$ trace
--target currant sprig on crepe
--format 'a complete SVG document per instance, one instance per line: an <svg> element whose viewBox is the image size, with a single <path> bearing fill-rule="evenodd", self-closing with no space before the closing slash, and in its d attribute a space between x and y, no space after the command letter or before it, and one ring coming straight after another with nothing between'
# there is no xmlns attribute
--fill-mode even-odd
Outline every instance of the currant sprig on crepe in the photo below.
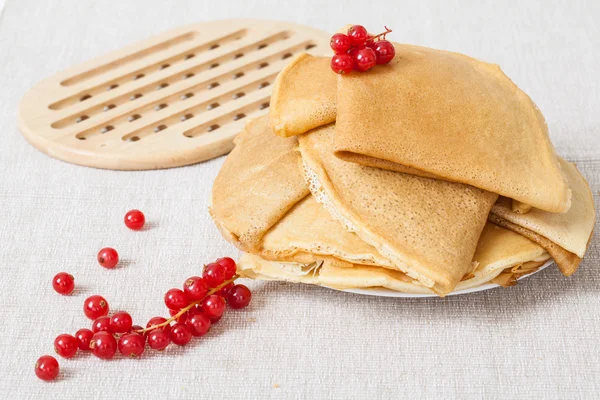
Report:
<svg viewBox="0 0 600 400"><path fill-rule="evenodd" d="M331 39L330 45L335 54L332 58L331 63L331 67L333 71L339 74L347 74L354 70L364 72L369 70L376 65L389 63L395 57L395 49L392 43L386 40L386 35L393 31L385 26L385 31L377 35L369 35L366 29L361 25L353 25L348 29L347 34L339 33L334 34Z"/></svg>

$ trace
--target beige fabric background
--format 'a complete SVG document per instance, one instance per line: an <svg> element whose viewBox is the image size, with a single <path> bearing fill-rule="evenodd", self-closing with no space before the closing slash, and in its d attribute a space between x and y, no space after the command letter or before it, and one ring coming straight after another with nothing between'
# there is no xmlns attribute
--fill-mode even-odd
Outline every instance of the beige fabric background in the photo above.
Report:
<svg viewBox="0 0 600 400"><path fill-rule="evenodd" d="M37 356L51 352L54 336L90 324L80 311L85 296L103 293L114 309L127 309L139 323L163 311L162 293L200 271L201 263L237 252L220 237L207 213L211 183L224 159L184 168L145 172L114 172L77 167L49 158L27 144L16 128L15 114L20 97L33 83L66 67L172 27L199 21L233 17L280 18L333 31L346 23L359 22L373 29L387 25L394 28L394 40L459 51L499 64L535 100L547 118L554 143L561 155L576 162L592 186L598 207L600 184L600 3L596 1L361 1L310 1L285 3L276 0L218 1L55 1L8 0L0 19L0 374L0 397L82 399L132 398L149 399L196 398L264 399L269 398L365 399L370 398L560 398L595 399L600 391L600 243L596 237L578 274L567 280L553 266L513 288L442 299L410 300L365 297L304 286L252 283L255 299L247 312L232 312L204 338L188 346L134 360L119 358L106 363L86 354L61 362L63 376L52 384L40 382L32 371ZM94 261L98 248L115 245L127 263L115 271L102 270ZM70 297L59 297L51 288L51 277L62 269L75 275L79 291ZM128 231L121 222L126 210L137 207L145 211L152 229L136 233Z"/></svg>

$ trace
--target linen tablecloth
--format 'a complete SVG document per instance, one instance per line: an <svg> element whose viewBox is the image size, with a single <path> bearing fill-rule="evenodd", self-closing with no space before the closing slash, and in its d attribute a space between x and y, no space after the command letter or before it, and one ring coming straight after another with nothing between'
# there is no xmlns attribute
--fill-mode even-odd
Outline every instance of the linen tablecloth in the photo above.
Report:
<svg viewBox="0 0 600 400"><path fill-rule="evenodd" d="M240 17L283 19L331 31L348 23L361 23L372 29L392 26L394 40L462 52L501 65L506 73L534 99L546 117L553 141L560 155L576 163L590 183L598 207L600 184L600 3L596 1L362 1L323 1L281 2L274 0L220 1L56 1L6 0L0 24L0 398L117 399L225 398L238 399L297 398L351 399L384 398L598 398L600 389L600 245L595 237L578 273L566 279L553 266L511 288L440 299L397 299L362 296L302 285L249 282L255 296L248 310L230 313L204 337L181 349L173 346L163 353L147 352L139 361L120 357L108 362L83 353L70 360L60 360L62 377L51 384L37 380L32 369L38 356L52 353L54 336L90 325L82 312L83 299L92 294L105 295L113 310L127 309L139 324L165 312L162 296L170 287L179 287L188 276L199 274L202 264L224 255L237 255L237 251L223 240L207 214L212 184L224 157L189 167L159 171L119 172L78 167L48 157L27 144L16 127L16 112L21 96L38 81L76 63L185 23ZM78 290L71 296L60 296L51 289L51 278L60 270L74 274ZM125 262L114 271L97 266L95 253L104 245L117 248ZM121 222L125 211L137 207L145 212L151 228L141 232L128 231Z"/></svg>

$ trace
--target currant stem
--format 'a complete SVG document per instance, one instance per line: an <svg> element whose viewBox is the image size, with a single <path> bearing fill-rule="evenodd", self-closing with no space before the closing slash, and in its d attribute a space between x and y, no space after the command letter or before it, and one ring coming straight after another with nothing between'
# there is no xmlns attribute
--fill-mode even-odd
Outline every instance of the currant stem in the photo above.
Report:
<svg viewBox="0 0 600 400"><path fill-rule="evenodd" d="M393 31L386 26L384 26L384 27L386 31L379 34L369 39L369 40L373 40L378 39L381 37L383 37L384 40L386 36L386 35L392 32Z"/></svg>
<svg viewBox="0 0 600 400"><path fill-rule="evenodd" d="M218 286L208 291L207 295L201 300L196 301L191 303L176 314L161 324L153 325L149 327L142 329L134 331L141 334L149 331L169 325L172 322L176 320L181 316L194 307L202 302L207 297L217 292L240 277L239 275L235 275L234 277L224 282Z"/></svg>

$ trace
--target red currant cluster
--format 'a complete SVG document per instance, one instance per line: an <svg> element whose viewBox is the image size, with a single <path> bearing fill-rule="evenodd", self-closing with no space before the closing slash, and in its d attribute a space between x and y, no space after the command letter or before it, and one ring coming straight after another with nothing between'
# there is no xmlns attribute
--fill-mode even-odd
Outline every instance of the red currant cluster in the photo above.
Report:
<svg viewBox="0 0 600 400"><path fill-rule="evenodd" d="M143 354L147 345L154 350L163 350L171 343L182 346L190 342L191 338L205 335L213 324L220 320L228 304L233 309L245 308L251 302L251 292L246 286L233 283L237 278L235 260L226 257L204 266L202 277L196 276L190 277L184 282L183 290L176 288L170 289L163 297L171 318L155 317L150 319L145 327L134 325L131 315L124 311L119 311L109 316L110 307L106 299L98 295L91 296L86 299L83 306L84 314L93 321L90 329L84 328L77 331L75 335L62 334L55 338L54 347L57 354L65 358L72 358L78 350L90 351L97 357L103 359L112 359L117 350L126 357L137 358ZM59 364L54 357L46 355L39 358L35 366L35 373L42 380L53 380L59 374ZM72 293L74 286L74 277L66 273L58 273L53 280L53 289L62 294ZM137 230L142 227L143 221Z"/></svg>
<svg viewBox="0 0 600 400"><path fill-rule="evenodd" d="M339 74L347 74L354 70L363 72L367 71L377 64L377 65L389 63L395 57L395 49L391 42L385 40L385 36L392 31L386 27L386 31L380 34L372 36L368 34L367 30L361 25L353 25L348 29L347 34L339 33L333 35L330 42L331 47L335 53L331 61L331 67L333 71Z"/></svg>

